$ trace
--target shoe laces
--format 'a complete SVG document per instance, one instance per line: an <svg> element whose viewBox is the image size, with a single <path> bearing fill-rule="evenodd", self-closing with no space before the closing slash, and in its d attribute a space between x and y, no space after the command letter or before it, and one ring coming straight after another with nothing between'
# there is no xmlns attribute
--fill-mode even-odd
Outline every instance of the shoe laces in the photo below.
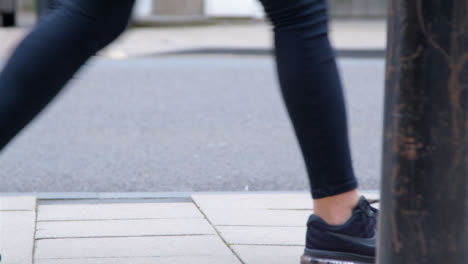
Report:
<svg viewBox="0 0 468 264"><path fill-rule="evenodd" d="M372 234L376 232L375 225L378 213L378 209L375 208L370 205L379 201L370 202L366 200L363 201L365 202L360 203L356 209L358 213L359 213L366 219L364 220L367 224L366 225L366 233Z"/></svg>
<svg viewBox="0 0 468 264"><path fill-rule="evenodd" d="M377 217L378 213L378 209L375 208L370 205L378 202L378 200L369 202L368 200L364 200L364 202L359 204L357 208L358 211L362 213L368 218L373 218Z"/></svg>

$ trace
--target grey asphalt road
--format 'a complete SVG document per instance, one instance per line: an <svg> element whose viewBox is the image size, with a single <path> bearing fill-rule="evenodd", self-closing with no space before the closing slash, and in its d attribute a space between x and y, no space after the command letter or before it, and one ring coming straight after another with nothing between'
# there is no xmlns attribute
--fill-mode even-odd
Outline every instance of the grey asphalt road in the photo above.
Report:
<svg viewBox="0 0 468 264"><path fill-rule="evenodd" d="M308 183L302 159L280 96L272 58L268 56L206 56L184 55L121 60L93 59L81 70L53 104L9 145L0 155L0 192L98 192L233 191L308 190ZM349 124L355 170L362 190L379 189L384 81L384 59L340 59L339 64L345 86Z"/></svg>

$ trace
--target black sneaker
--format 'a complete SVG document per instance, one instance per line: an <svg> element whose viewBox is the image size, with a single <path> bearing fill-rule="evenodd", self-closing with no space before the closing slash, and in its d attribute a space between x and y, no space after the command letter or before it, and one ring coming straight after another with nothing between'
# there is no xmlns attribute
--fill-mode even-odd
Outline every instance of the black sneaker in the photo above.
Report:
<svg viewBox="0 0 468 264"><path fill-rule="evenodd" d="M355 264L360 263L375 263L376 239L376 227L378 210L372 207L368 201L362 196L352 212L352 216L343 225L335 226L327 224L323 219L315 215L311 215L307 224L306 246L304 254L301 259L301 264L319 264L351 263Z"/></svg>

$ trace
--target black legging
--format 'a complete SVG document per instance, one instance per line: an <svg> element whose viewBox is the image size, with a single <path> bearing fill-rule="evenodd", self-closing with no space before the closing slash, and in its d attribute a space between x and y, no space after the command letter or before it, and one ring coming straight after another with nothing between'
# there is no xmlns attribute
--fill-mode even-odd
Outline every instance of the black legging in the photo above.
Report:
<svg viewBox="0 0 468 264"><path fill-rule="evenodd" d="M333 52L328 39L327 20L327 8L325 0L260 0L274 26L277 67L282 93L304 156L314 198L321 198L342 193L357 188L357 182L353 172L348 141L346 116L342 89ZM20 44L9 60L0 76L0 150L50 102L85 61L120 35L126 27L130 15L134 0L69 0L63 2L58 9L42 20Z"/></svg>

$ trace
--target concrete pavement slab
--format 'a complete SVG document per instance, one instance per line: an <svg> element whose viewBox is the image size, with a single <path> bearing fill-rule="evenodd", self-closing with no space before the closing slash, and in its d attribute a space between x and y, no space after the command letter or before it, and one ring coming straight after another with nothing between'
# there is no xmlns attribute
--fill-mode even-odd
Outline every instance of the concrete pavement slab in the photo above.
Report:
<svg viewBox="0 0 468 264"><path fill-rule="evenodd" d="M48 221L52 220L56 221L63 220L101 220L124 219L151 219L174 218L203 218L203 216L192 203L115 203L111 204L69 204L41 205L38 209L38 221Z"/></svg>
<svg viewBox="0 0 468 264"><path fill-rule="evenodd" d="M0 214L0 252L2 255L2 263L15 264L28 264L32 263L33 255L35 224L35 211L7 211L9 212L2 211Z"/></svg>
<svg viewBox="0 0 468 264"><path fill-rule="evenodd" d="M248 226L218 226L217 229L222 237L223 237L228 244L261 245L298 245L303 246L305 243L306 226L302 227L272 227L254 226L256 227Z"/></svg>
<svg viewBox="0 0 468 264"><path fill-rule="evenodd" d="M245 210L226 207L226 208L206 208L200 207L212 224L216 226L224 225L231 226L284 226L301 227L305 225L309 216L312 212L312 210L273 210L251 209L245 209Z"/></svg>
<svg viewBox="0 0 468 264"><path fill-rule="evenodd" d="M282 209L293 210L313 210L313 203L311 195L309 192L301 192L293 193L295 192L275 193L258 193L241 192L233 194L194 194L192 197L199 207L206 208L222 208L228 206L229 208L244 209L259 209L278 210ZM374 200L379 198L380 194L376 191L360 191L360 195L364 195L368 199Z"/></svg>
<svg viewBox="0 0 468 264"><path fill-rule="evenodd" d="M313 212L310 194L306 193L298 194L276 193L278 194L248 194L212 195L208 194L193 195L192 198L223 238L246 264L263 263L298 263L305 244L306 224L308 217ZM364 191L360 193L371 200L380 198L377 191Z"/></svg>
<svg viewBox="0 0 468 264"><path fill-rule="evenodd" d="M240 264L240 261L236 257L232 256L170 256L166 257L143 257L121 258L99 258L77 259L44 259L36 260L34 264L156 264L172 264L179 263L202 264Z"/></svg>
<svg viewBox="0 0 468 264"><path fill-rule="evenodd" d="M0 211L35 211L36 209L36 198L31 196L21 196L11 197L3 196L5 197L0 197Z"/></svg>
<svg viewBox="0 0 468 264"><path fill-rule="evenodd" d="M203 236L167 236L145 237L105 238L89 238L67 239L48 239L36 241L35 261L42 261L42 259L55 259L59 258L74 259L103 258L121 258L144 257L189 257L193 256L204 257L226 257L233 256L232 252L222 241L217 235L205 235Z"/></svg>
<svg viewBox="0 0 468 264"><path fill-rule="evenodd" d="M300 257L303 253L304 247L300 246L262 246L240 245L236 245L231 247L239 256L245 264L257 264L261 263L276 264L296 264L300 262Z"/></svg>
<svg viewBox="0 0 468 264"><path fill-rule="evenodd" d="M36 213L36 201L34 197L6 197L0 197L1 210L0 211L0 252L2 255L2 263L15 264L28 264L32 263L33 256L34 240Z"/></svg>
<svg viewBox="0 0 468 264"><path fill-rule="evenodd" d="M188 202L148 202L144 200L121 201L117 202L99 200L83 202L67 201L64 205L50 201L38 206L38 221L36 225L36 199L32 197L0 197L0 228L1 232L0 249L6 263L34 263L67 264L82 263L86 264L95 263L172 263L176 262L207 263L240 263L231 249L246 263L296 263L303 251L307 217L313 212L311 199L308 193L219 193L215 194L195 194L191 197L196 204ZM360 192L370 199L379 199L378 192Z"/></svg>
<svg viewBox="0 0 468 264"><path fill-rule="evenodd" d="M190 218L186 219L167 219L135 220L116 220L82 221L58 221L37 222L36 239L53 238L74 238L97 237L118 237L141 236L157 236L180 235L206 235L208 234L215 235L216 233L212 226L204 219Z"/></svg>
<svg viewBox="0 0 468 264"><path fill-rule="evenodd" d="M240 209L305 209L312 210L312 199L310 193L305 192L297 193L286 193L282 194L274 193L269 194L253 193L247 193L229 194L210 194L192 195L192 197L201 208L221 208L226 207Z"/></svg>
<svg viewBox="0 0 468 264"><path fill-rule="evenodd" d="M313 212L311 195L307 193L298 193L256 194L241 193L228 195L218 194L207 194L193 195L192 198L197 205L214 226L281 226L304 227L309 216ZM378 192L364 192L360 192L369 199L378 199Z"/></svg>
<svg viewBox="0 0 468 264"><path fill-rule="evenodd" d="M214 226L224 225L235 226L292 226L301 227L305 225L308 217L312 212L312 201L309 194L305 193L301 193L297 194L293 193L286 193L282 194L243 194L223 195L221 194L193 195L192 198L197 205Z"/></svg>
<svg viewBox="0 0 468 264"><path fill-rule="evenodd" d="M312 209L295 208L295 206L291 204L291 209L261 209L243 208L237 205L225 204L224 206L214 207L204 207L202 203L198 204L200 196L194 196L193 198L202 211L214 226L280 226L301 227L305 226L309 217L313 213ZM212 199L216 199L216 197L212 195ZM378 208L379 204L373 205ZM256 207L252 203L251 207Z"/></svg>

